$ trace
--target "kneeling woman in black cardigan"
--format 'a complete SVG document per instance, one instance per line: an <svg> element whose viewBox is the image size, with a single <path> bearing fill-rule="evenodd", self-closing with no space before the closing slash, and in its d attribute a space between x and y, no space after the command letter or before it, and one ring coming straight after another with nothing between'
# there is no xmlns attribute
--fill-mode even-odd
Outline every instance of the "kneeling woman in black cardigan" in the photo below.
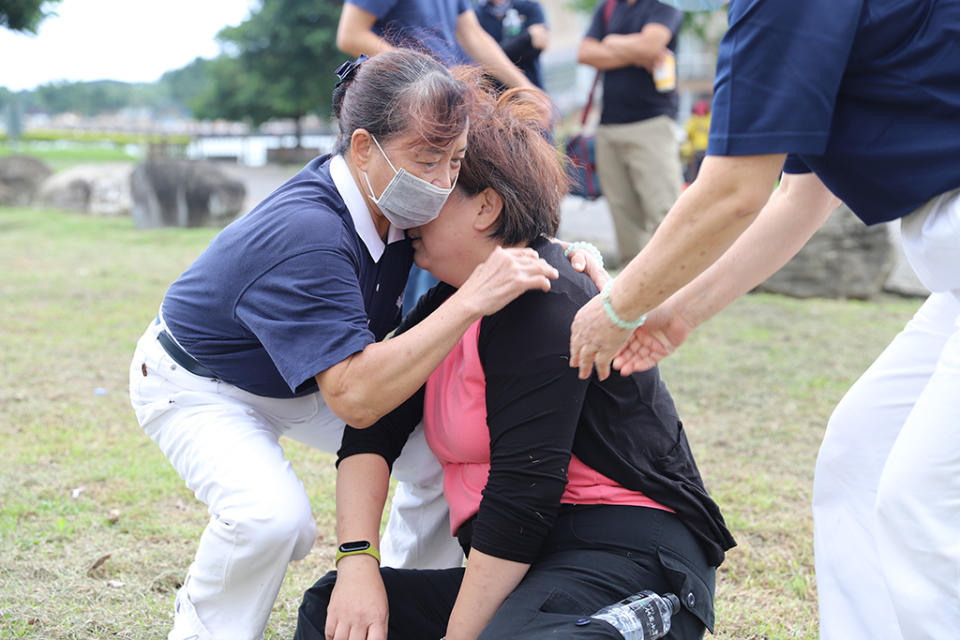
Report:
<svg viewBox="0 0 960 640"><path fill-rule="evenodd" d="M561 273L548 292L527 292L502 310L475 323L420 390L404 404L368 429L347 429L339 454L337 492L339 567L307 591L300 609L296 638L454 640L525 638L620 638L614 627L600 621L578 627L575 621L642 589L677 594L682 604L667 638L696 639L712 626L715 569L734 542L717 507L704 488L672 400L656 369L627 376L582 380L568 365L570 324L577 310L597 292L594 283L571 267L560 246L545 239L557 232L566 165L537 129L537 110L519 94L506 94L472 125L458 183L436 221L410 231L417 264L442 280L406 319L400 330L411 327L442 303L490 253L503 247L530 246ZM444 466L444 490L451 511L451 529L468 553L466 568L426 571L379 568L376 548L391 466L410 433L422 418L430 447Z"/></svg>

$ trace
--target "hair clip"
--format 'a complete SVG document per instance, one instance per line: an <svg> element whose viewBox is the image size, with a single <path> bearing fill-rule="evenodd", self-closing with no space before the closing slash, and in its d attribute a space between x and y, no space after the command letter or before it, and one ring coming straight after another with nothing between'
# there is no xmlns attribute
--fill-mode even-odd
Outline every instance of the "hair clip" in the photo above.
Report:
<svg viewBox="0 0 960 640"><path fill-rule="evenodd" d="M337 68L335 72L339 79L335 85L335 89L339 87L350 80L356 72L360 65L370 58L365 54L361 54L357 59L352 61L348 60L344 62Z"/></svg>

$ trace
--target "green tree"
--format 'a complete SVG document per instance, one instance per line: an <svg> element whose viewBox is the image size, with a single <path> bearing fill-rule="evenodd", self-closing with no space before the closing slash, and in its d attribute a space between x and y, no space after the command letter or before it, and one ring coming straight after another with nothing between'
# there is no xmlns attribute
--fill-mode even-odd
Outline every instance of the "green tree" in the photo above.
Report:
<svg viewBox="0 0 960 640"><path fill-rule="evenodd" d="M15 31L24 31L35 33L40 23L53 12L47 10L62 0L0 0L0 26Z"/></svg>
<svg viewBox="0 0 960 640"><path fill-rule="evenodd" d="M326 117L331 111L331 93L336 79L334 70L343 56L336 50L335 33L341 7L335 2L304 2L300 0L272 0L262 3L259 9L240 25L223 29L218 35L227 53L209 63L209 88L192 104L196 117L239 119L247 120L256 126L271 118L292 118L297 125L297 146L301 144L300 119L310 112Z"/></svg>
<svg viewBox="0 0 960 640"><path fill-rule="evenodd" d="M190 108L206 91L211 80L211 67L214 63L209 60L198 57L186 66L163 74L159 81L161 93L166 96L175 104Z"/></svg>
<svg viewBox="0 0 960 640"><path fill-rule="evenodd" d="M159 110L163 105L159 87L151 83L127 83L109 80L86 82L69 82L59 81L38 86L32 93L32 107L51 113L76 112L85 115L92 115L116 111L125 107L152 107Z"/></svg>

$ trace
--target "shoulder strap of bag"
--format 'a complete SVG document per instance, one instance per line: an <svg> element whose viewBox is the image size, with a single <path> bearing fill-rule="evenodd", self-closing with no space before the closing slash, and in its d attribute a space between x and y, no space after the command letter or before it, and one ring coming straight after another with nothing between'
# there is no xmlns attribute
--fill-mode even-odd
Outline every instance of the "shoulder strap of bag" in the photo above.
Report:
<svg viewBox="0 0 960 640"><path fill-rule="evenodd" d="M588 96L588 100L583 110L580 124L582 130L585 126L590 112L592 108L595 91L603 72L598 71L593 82ZM605 30L608 28L610 19L616 4L616 0L606 0L603 11L603 18Z"/></svg>

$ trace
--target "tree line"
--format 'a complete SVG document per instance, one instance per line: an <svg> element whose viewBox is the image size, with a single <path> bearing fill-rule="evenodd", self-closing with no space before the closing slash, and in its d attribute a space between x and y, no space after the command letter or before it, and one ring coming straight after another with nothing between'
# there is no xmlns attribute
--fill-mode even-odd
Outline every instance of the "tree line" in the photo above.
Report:
<svg viewBox="0 0 960 640"><path fill-rule="evenodd" d="M292 0L272 0L261 3L242 24L222 29L217 36L224 53L211 60L198 58L183 68L167 72L156 83L126 83L108 80L93 82L58 82L42 85L32 90L13 92L0 86L0 112L15 102L22 113L43 112L53 114L71 112L89 115L115 111L127 107L146 107L159 114L179 113L201 119L227 119L248 122L255 126L274 118L290 118L297 122L311 112L325 118L331 114L331 94L336 78L334 70L345 57L335 46L336 27L340 11L339 3ZM42 2L33 1L37 11L30 15L5 13L4 3L0 3L0 26L25 31L34 30L42 17Z"/></svg>

